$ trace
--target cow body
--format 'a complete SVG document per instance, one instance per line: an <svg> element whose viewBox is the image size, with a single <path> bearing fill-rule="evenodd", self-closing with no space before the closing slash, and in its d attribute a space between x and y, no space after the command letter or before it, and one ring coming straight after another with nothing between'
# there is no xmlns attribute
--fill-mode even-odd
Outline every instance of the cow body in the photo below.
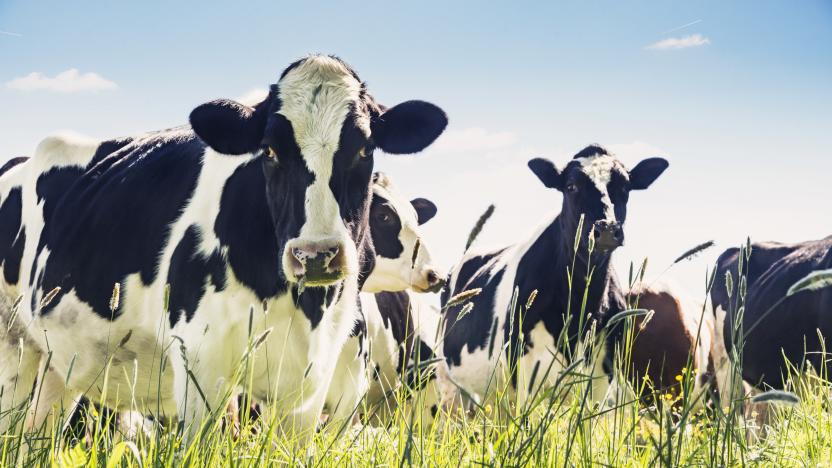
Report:
<svg viewBox="0 0 832 468"><path fill-rule="evenodd" d="M426 301L422 294L409 290L407 291L361 294L362 308L367 319L367 330L369 343L370 383L366 397L370 413L381 420L399 404L395 392L404 385L408 390L401 395L415 402L415 407L425 410L421 420L425 422L430 421L440 407L450 404L456 389L450 379L447 363L442 359L441 346L437 343L440 321L439 312Z"/></svg>
<svg viewBox="0 0 832 468"><path fill-rule="evenodd" d="M520 402L536 390L552 384L562 369L578 356L588 357L592 375L601 377L593 380L593 397L602 398L609 380L604 369L614 338L605 335L604 326L609 317L626 308L623 295L617 284L609 262L611 253L622 241L628 191L646 188L667 166L666 161L657 158L645 160L630 172L602 148L592 145L579 152L562 172L550 162L539 159L530 161L529 166L545 185L565 193L562 211L525 241L505 248L481 253L468 253L456 267L443 298L447 308L444 319L444 352L453 379L470 393L481 399L487 398L508 379ZM472 289L481 289L480 293L464 303L447 307L451 297ZM588 251L585 242L591 232L596 240L594 250ZM596 354L583 356L597 343L601 343ZM574 250L577 237L582 242L579 251ZM468 313L462 313L467 303L474 306ZM586 281L590 268L594 271L588 286ZM572 272L573 283L567 280L567 268ZM582 308L586 289L586 304Z"/></svg>
<svg viewBox="0 0 832 468"><path fill-rule="evenodd" d="M19 234L1 247L9 249L2 284L6 304L22 296L15 311L5 306L2 316L15 319L14 335L4 337L5 351L23 347L23 364L14 372L4 351L2 387L32 388L31 378L38 373L38 390L26 421L29 429L40 425L56 402L70 408L80 393L117 410L134 407L157 416L178 416L193 430L207 411L221 410L230 397L244 359L254 376L251 389L255 398L273 403L285 417L283 429L309 435L317 422L338 354L356 319L357 294L365 247L373 146L398 154L419 151L444 130L446 118L435 106L415 100L386 110L374 103L353 71L338 59L313 55L288 67L264 101L251 108L231 101L215 101L193 110L189 126L104 143L50 138L40 144L33 158L13 168L0 178L0 197L13 211L0 217L2 228ZM2 407L22 401L5 395ZM400 132L403 118L411 131Z"/></svg>
<svg viewBox="0 0 832 468"><path fill-rule="evenodd" d="M715 331L713 316L705 312L704 306L682 291L679 287L662 282L646 286L638 286L628 293L627 301L635 307L654 311L650 317L637 317L635 321L635 333L631 348L631 364L629 375L633 388L643 388L642 397L647 397L656 393L671 394L677 398L683 393L682 378L689 374L693 384L690 401L694 407L700 407L707 399L705 392L711 382L713 367L711 353Z"/></svg>
<svg viewBox="0 0 832 468"><path fill-rule="evenodd" d="M738 270L740 249L728 249L718 259L716 283L711 293L720 341L724 346L720 363L723 371L717 374L722 394L727 386L728 360L734 347L734 326L741 327L743 340L741 377L748 383L759 388L782 388L787 371L786 361L798 367L807 362L816 369L823 368L824 351L832 344L832 292L829 288L801 292L785 298L790 287L813 271L832 268L832 236L820 240L789 244L770 242L752 244L750 257L743 259L742 271ZM741 298L739 285L741 275L746 277L746 296ZM725 277L729 271L734 285L730 294L725 285ZM734 324L740 307L745 307L741 323Z"/></svg>
<svg viewBox="0 0 832 468"><path fill-rule="evenodd" d="M413 319L419 317L419 299L409 292L410 288L425 292L441 288L444 275L436 270L426 244L418 227L432 218L437 208L428 200L420 198L409 201L403 198L386 175L377 172L373 179L373 193L370 210L369 227L375 256L372 269L363 284L360 299L360 315L341 354L332 386L327 399L327 405L332 419L341 420L358 415L358 405L369 392L369 403L377 403L388 391L397 387L398 379L410 358L418 327ZM368 366L376 371L368 373Z"/></svg>

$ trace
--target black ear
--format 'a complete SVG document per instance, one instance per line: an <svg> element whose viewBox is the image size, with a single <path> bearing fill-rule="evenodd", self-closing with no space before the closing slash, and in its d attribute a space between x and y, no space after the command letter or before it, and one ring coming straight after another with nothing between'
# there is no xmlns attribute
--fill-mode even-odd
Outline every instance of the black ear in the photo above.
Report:
<svg viewBox="0 0 832 468"><path fill-rule="evenodd" d="M638 163L630 172L630 186L631 190L642 190L647 188L668 168L669 164L665 159L656 157L646 159Z"/></svg>
<svg viewBox="0 0 832 468"><path fill-rule="evenodd" d="M232 100L221 99L200 105L192 111L189 118L191 125L197 136L218 153L238 155L255 151L261 144L265 127L268 103L262 103L255 108L244 105Z"/></svg>
<svg viewBox="0 0 832 468"><path fill-rule="evenodd" d="M374 118L371 124L372 136L377 147L390 154L412 154L423 150L434 141L444 130L449 122L443 110L428 102L414 100L399 104L387 110L379 116Z"/></svg>
<svg viewBox="0 0 832 468"><path fill-rule="evenodd" d="M410 201L416 212L419 226L420 225L424 224L435 216L437 212L437 208L435 204L429 200L422 198L417 198Z"/></svg>
<svg viewBox="0 0 832 468"><path fill-rule="evenodd" d="M543 158L534 158L528 162L528 166L531 170L547 188L554 188L558 190L563 190L563 186L562 175L551 161Z"/></svg>

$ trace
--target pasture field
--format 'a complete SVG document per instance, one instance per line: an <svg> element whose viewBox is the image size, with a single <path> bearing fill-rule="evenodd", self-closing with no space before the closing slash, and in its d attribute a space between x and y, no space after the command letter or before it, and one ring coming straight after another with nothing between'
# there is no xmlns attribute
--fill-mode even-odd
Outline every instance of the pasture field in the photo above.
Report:
<svg viewBox="0 0 832 468"><path fill-rule="evenodd" d="M444 412L438 423L431 426L420 424L424 409L420 394L402 386L389 396L387 407L361 407L362 423L351 427L339 422L326 423L311 441L279 432L280 421L263 416L254 419L244 407L239 429L227 423L225 408L217 408L186 443L176 425L155 425L153 429L127 437L112 422L113 414L91 410L87 425L77 423L60 434L42 432L25 436L16 431L3 435L0 451L0 466L238 466L624 466L828 466L832 461L832 397L824 369L788 377L788 391L771 391L753 396L741 391L717 404L707 403L710 394L693 394L692 371L678 376L679 390L665 393L649 392L649 382L642 382L637 389L628 384L604 404L589 400L589 390L593 380L584 370L594 351L571 358L571 364L558 374L554 387L538 390L525 403L517 404L504 377L509 370L493 370L495 396L485 404L473 404L467 412L458 407ZM617 355L616 366L620 375L625 374L629 342L637 330L633 325L634 316L645 313L634 304L616 320L630 338ZM711 275L706 286L732 288L735 294L743 294L743 278L729 280L727 285L715 285ZM646 263L629 274L630 284L642 277ZM19 409L3 409L2 417L22 418ZM644 388L651 397L640 402L631 395ZM247 362L240 365L240 385L245 386ZM408 370L421 375L429 366L429 362ZM36 447L24 454L24 437ZM59 414L61 426L67 426L68 414ZM515 298L518 312L528 306ZM734 361L741 362L743 356L734 354ZM804 287L824 287L816 282ZM256 335L250 345L258 346ZM540 376L550 371L539 368Z"/></svg>

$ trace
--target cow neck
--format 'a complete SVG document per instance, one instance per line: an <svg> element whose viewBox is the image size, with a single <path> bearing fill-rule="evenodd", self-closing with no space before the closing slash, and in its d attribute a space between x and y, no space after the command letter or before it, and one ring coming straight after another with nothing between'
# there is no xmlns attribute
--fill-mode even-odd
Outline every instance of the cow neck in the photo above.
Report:
<svg viewBox="0 0 832 468"><path fill-rule="evenodd" d="M610 262L610 255L594 253L589 256L584 242L580 247L577 255L573 255L574 237L567 234L559 215L545 230L534 245L545 248L541 251L533 254L540 264L536 270L542 273L539 277L544 279L545 283L542 287L555 293L548 296L557 304L552 304L546 309L553 310L559 317L566 313L575 314L581 311L588 271L592 268L592 276L589 286L585 310L594 314L602 309L604 297L613 282L613 273ZM573 270L571 292L566 269ZM571 306L567 306L566 298L571 296Z"/></svg>

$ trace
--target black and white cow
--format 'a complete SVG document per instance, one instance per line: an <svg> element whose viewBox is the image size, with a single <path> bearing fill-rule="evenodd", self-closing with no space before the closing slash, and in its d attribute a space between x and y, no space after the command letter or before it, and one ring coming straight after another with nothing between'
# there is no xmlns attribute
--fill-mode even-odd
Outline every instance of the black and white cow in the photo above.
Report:
<svg viewBox="0 0 832 468"><path fill-rule="evenodd" d="M482 292L468 301L448 308L444 318L444 354L450 367L451 377L471 394L480 399L487 398L508 378L521 403L535 387L552 383L567 362L556 343L565 328L571 350L588 349L583 328L589 330L593 321L599 336L609 317L625 309L624 297L616 281L610 258L613 251L623 243L628 198L631 191L648 188L669 165L662 157L643 160L630 171L615 157L599 146L588 146L582 150L560 171L547 159L532 159L527 165L546 187L563 192L562 211L525 241L490 253L467 253L451 275L447 290L443 295L443 304L448 304L449 297L480 287ZM510 308L514 289L518 289L517 304L526 304L534 290L538 294L522 319ZM594 361L593 375L603 375L610 370L603 355ZM598 399L603 397L609 378L598 378L592 396ZM594 249L589 255L586 240L591 233L595 240ZM516 359L516 372L506 376L507 365ZM521 323L525 342L522 350L517 346ZM593 271L585 298L586 277L591 267ZM576 235L582 239L579 251L574 253ZM573 284L570 292L567 269L572 272ZM605 352L609 352L613 338L608 336ZM469 313L461 313L468 303L474 304ZM588 317L580 313L584 299ZM585 216L579 233L581 215Z"/></svg>
<svg viewBox="0 0 832 468"><path fill-rule="evenodd" d="M53 137L42 141L31 159L10 169L0 179L0 227L12 236L3 237L2 318L17 318L0 339L2 408L24 404L36 378L36 392L26 420L27 430L42 425L56 403L70 408L80 393L98 402L106 386L105 405L120 410L133 404L156 415L178 415L191 430L209 410L222 412L244 355L253 370L252 397L277 405L285 430L307 437L317 424L339 352L355 323L360 275L372 269L372 245L366 234L374 148L396 155L421 151L441 134L448 121L440 108L422 101L409 101L388 109L376 103L354 71L338 58L311 55L288 66L265 100L252 107L227 100L214 101L193 109L188 126L100 144ZM257 350L247 355L253 335L262 337ZM0 423L0 433L8 426L8 418Z"/></svg>
<svg viewBox="0 0 832 468"><path fill-rule="evenodd" d="M342 352L327 400L331 419L342 420L358 412L357 407L366 394L370 403L377 403L391 387L387 384L398 383L398 377L411 358L411 352L420 328L418 323L422 310L426 316L430 313L416 295L411 295L410 288L422 292L435 292L443 286L445 275L437 270L418 227L436 216L437 208L430 200L419 198L408 201L396 189L389 178L384 173L375 173L373 180L373 192L370 210L369 227L375 254L374 266L363 285L360 300L363 319L359 320ZM423 359L429 359L427 351ZM372 369L368 377L368 366Z"/></svg>
<svg viewBox="0 0 832 468"><path fill-rule="evenodd" d="M813 271L832 268L832 236L823 239L792 244L765 242L751 244L750 256L739 261L743 251L736 248L726 250L718 259L715 283L710 293L716 317L717 341L723 346L717 361L717 379L720 395L726 394L729 383L728 359L734 346L734 327L741 328L743 337L741 377L746 382L758 388L783 388L787 370L786 361L798 367L807 362L817 370L824 366L825 353L832 345L832 288L800 292L786 298L790 287ZM742 275L746 277L746 296L742 297L740 285ZM729 292L725 278L729 271L733 286ZM741 323L734 323L742 306L743 310Z"/></svg>

